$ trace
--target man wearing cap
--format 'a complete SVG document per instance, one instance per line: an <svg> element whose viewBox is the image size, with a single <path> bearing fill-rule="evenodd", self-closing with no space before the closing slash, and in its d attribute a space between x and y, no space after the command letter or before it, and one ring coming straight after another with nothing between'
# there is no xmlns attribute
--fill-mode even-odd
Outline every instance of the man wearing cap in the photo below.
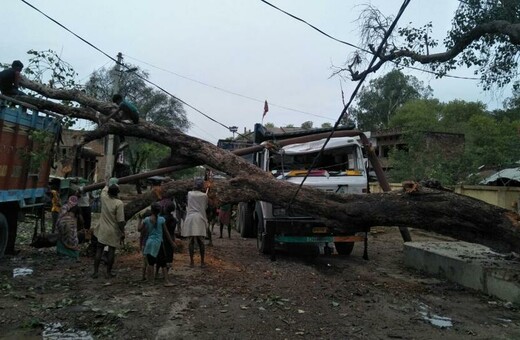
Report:
<svg viewBox="0 0 520 340"><path fill-rule="evenodd" d="M122 201L118 199L119 187L117 184L117 179L113 178L108 181L108 185L104 187L101 193L101 211L99 224L93 228L93 232L97 240L96 252L94 262L94 272L91 277L98 278L98 271L104 248L108 245L107 268L106 278L110 278L116 275L112 273L112 269L115 259L115 249L120 247L124 239L124 228L126 223L124 217L124 206Z"/></svg>
<svg viewBox="0 0 520 340"><path fill-rule="evenodd" d="M18 89L21 76L21 72L24 66L20 60L14 60L11 67L0 72L0 92L3 94L9 96L24 95L26 94Z"/></svg>
<svg viewBox="0 0 520 340"><path fill-rule="evenodd" d="M204 192L204 181L201 179L196 179L194 185L193 190L188 192L187 199L186 217L182 231L182 237L189 237L189 246L190 266L194 267L194 251L195 241L197 241L199 247L201 260L201 267L205 266L204 260L205 252L205 246L203 241L208 227L208 222L206 214L206 210L208 205L208 199L207 192Z"/></svg>

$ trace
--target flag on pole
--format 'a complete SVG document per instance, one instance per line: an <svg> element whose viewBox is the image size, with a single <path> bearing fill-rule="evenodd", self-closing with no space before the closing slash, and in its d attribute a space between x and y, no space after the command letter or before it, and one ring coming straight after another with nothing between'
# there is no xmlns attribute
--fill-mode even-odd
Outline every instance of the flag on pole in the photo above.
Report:
<svg viewBox="0 0 520 340"><path fill-rule="evenodd" d="M264 107L264 112L262 118L263 119L268 111L269 111L268 104L267 100L265 100Z"/></svg>

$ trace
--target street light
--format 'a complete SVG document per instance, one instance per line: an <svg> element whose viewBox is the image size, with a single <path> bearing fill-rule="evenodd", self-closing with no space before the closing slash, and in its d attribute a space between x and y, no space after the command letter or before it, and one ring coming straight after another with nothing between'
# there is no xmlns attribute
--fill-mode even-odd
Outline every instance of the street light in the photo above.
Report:
<svg viewBox="0 0 520 340"><path fill-rule="evenodd" d="M235 138L235 134L238 130L238 127L236 126L231 126L230 128L229 126L229 131L233 133L233 139Z"/></svg>

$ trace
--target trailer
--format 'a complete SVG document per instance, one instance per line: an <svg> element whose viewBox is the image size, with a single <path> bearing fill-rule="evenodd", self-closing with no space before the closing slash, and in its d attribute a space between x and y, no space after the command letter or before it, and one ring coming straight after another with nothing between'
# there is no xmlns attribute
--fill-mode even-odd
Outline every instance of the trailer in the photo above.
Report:
<svg viewBox="0 0 520 340"><path fill-rule="evenodd" d="M60 122L55 115L44 113L31 106L2 95L0 99L0 258L6 253L13 255L16 237L18 221L23 215L28 214L35 217L35 223L40 223L44 227L45 204L50 170L56 137L60 130Z"/></svg>

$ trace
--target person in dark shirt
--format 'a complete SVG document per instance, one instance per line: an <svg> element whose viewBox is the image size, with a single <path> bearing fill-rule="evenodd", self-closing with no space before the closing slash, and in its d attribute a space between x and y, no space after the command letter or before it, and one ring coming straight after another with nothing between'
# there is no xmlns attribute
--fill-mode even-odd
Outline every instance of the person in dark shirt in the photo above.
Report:
<svg viewBox="0 0 520 340"><path fill-rule="evenodd" d="M22 62L18 60L14 60L11 67L0 72L0 89L1 93L8 96L24 95L26 94L18 89L21 76L20 74L24 66Z"/></svg>
<svg viewBox="0 0 520 340"><path fill-rule="evenodd" d="M134 104L129 101L125 100L120 94L116 94L112 97L112 101L118 105L118 109L116 110L106 118L106 123L112 118L119 122L128 123L139 124L139 112L137 108ZM128 143L125 141L125 137L123 135L119 135L119 146L118 151L121 151L127 147L128 147Z"/></svg>
<svg viewBox="0 0 520 340"><path fill-rule="evenodd" d="M112 97L112 101L118 105L118 110L110 115L108 119L112 118L113 116L117 116L118 120L123 122L130 121L135 124L139 124L139 112L135 105L129 101L124 99L120 94L116 94Z"/></svg>

